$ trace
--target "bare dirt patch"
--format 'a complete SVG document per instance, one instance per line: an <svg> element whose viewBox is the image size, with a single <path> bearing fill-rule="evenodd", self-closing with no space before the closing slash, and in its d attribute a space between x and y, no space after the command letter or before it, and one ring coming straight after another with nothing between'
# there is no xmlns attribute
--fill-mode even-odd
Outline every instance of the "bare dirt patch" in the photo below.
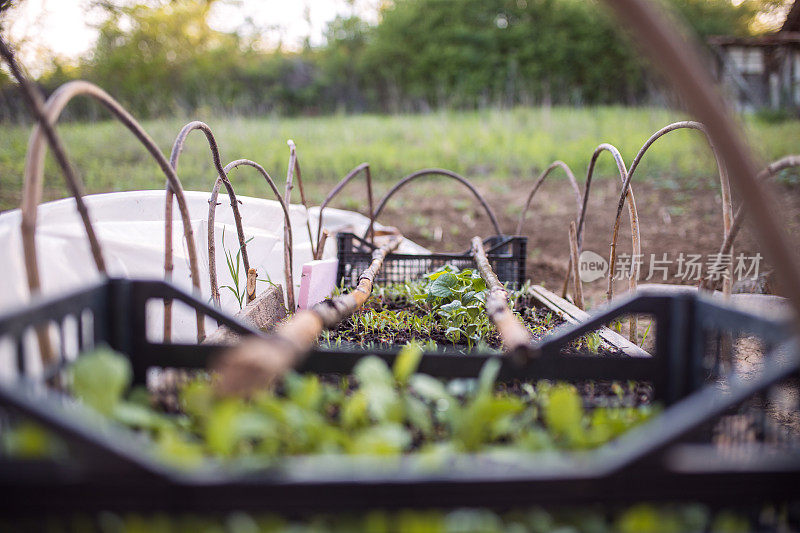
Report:
<svg viewBox="0 0 800 533"><path fill-rule="evenodd" d="M650 254L668 254L668 259L676 260L680 253L706 255L716 253L722 241L723 225L718 187L697 185L683 188L661 187L656 181L634 185L641 227L642 251L644 257L643 276L647 276ZM436 181L410 187L393 198L380 218L381 222L396 226L408 237L435 251L467 251L472 236L494 234L488 217L469 193L460 191L457 185ZM560 292L565 274L569 251L567 236L569 222L576 216L575 200L566 180L555 180L544 185L535 198L522 231L528 238L527 275L534 283L542 283L553 292ZM583 248L608 257L612 229L619 192L619 182L604 178L593 183L587 217ZM495 211L502 230L510 233L515 229L520 211L532 184L530 180L482 181L477 186ZM779 185L779 202L786 226L795 243L800 243L800 187ZM606 279L584 284L584 297L589 307L605 301ZM736 241L735 253L754 254L761 251L752 232L747 226ZM631 253L628 214L624 212L618 251ZM672 263L666 283L694 284L677 276L677 264ZM627 282L617 281L614 289L617 294L627 291ZM765 259L761 264L761 271L770 270ZM660 273L650 282L663 282Z"/></svg>

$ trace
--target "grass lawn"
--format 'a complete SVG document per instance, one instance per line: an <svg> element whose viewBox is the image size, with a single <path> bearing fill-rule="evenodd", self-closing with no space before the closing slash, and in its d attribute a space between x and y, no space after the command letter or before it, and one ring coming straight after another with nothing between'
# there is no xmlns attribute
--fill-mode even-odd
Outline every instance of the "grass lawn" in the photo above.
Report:
<svg viewBox="0 0 800 533"><path fill-rule="evenodd" d="M191 117L206 121L214 130L225 162L247 157L261 163L280 184L285 180L288 153L286 139L296 141L304 178L312 201L319 202L327 190L350 169L363 161L370 162L379 195L394 181L413 170L433 166L454 170L488 187L500 187L512 179L531 177L558 158L569 164L581 181L594 147L603 141L617 145L628 164L650 134L670 122L686 118L679 113L670 110L608 106L592 108L526 108L389 116L367 115L288 118L199 116ZM161 188L165 180L159 169L133 137L118 122L107 121L94 123L63 123L59 128L72 160L90 192ZM683 130L661 139L645 157L637 178L655 180L670 188L685 188L715 181L715 165L701 133ZM15 208L19 202L27 139L31 127L6 124L0 137L0 209ZM765 161L800 151L800 120L770 124L747 118L745 124L750 139ZM194 132L180 160L178 173L186 189L211 190L215 176L203 133ZM174 137L187 120L171 118L144 122L145 128L168 156ZM248 195L269 196L262 181L251 169L239 169L230 176L238 192ZM67 193L52 161L48 162L45 186L45 200L63 197ZM601 157L600 174L613 176L614 168L610 156ZM353 208L361 197L346 195L338 205Z"/></svg>

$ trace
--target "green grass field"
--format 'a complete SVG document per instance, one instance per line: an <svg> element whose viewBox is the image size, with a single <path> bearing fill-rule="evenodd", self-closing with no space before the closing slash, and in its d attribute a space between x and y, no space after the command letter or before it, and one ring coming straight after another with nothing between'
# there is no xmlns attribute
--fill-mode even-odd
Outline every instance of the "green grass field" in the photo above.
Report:
<svg viewBox="0 0 800 533"><path fill-rule="evenodd" d="M416 169L433 166L452 169L478 182L502 183L511 178L532 177L556 158L568 163L581 181L593 150L601 141L615 144L629 164L641 144L658 128L685 117L676 112L659 109L612 107L587 108L526 108L389 116L368 115L289 118L272 117L228 118L212 115L191 117L206 121L215 132L225 162L245 157L261 163L280 184L285 180L288 155L286 139L293 139L297 144L304 180L315 202L350 169L363 161L370 162L379 193L387 188L389 183ZM87 192L100 192L160 188L165 181L158 168L134 137L115 121L91 123L66 123L59 126L72 161L85 181ZM661 139L648 153L640 168L638 179L660 180L666 186L690 187L715 180L715 168L707 144L699 132L680 131ZM0 137L0 210L18 206L27 140L31 127L5 124ZM769 124L751 118L744 121L750 139L765 161L800 151L800 120ZM195 132L189 140L177 170L186 189L211 190L215 175L203 133ZM187 120L165 119L143 123L145 128L168 156L174 137ZM238 193L259 196L269 196L262 182L251 169L236 170L231 177ZM53 162L48 162L44 199L56 199L67 194ZM610 157L602 156L601 175L610 176L615 171Z"/></svg>

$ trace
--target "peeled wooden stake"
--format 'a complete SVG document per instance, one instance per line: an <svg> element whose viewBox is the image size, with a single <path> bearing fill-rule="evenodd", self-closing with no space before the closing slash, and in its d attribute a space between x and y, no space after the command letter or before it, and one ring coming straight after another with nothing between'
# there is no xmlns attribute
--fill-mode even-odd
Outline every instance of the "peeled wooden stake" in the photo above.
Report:
<svg viewBox="0 0 800 533"><path fill-rule="evenodd" d="M514 352L518 350L526 350L530 347L532 340L530 332L511 310L509 306L509 297L508 293L493 271L487 257L481 238L477 236L472 239L472 254L478 269L489 290L486 300L486 308L488 316L499 332L504 348L506 352Z"/></svg>
<svg viewBox="0 0 800 533"><path fill-rule="evenodd" d="M398 247L403 238L398 235L391 235L382 246L374 251L371 265L361 274L357 287L349 293L318 303L308 310L300 310L290 319L278 327L273 335L266 339L254 338L245 341L223 354L217 362L215 370L219 373L217 388L222 395L246 395L261 388L270 386L302 361L324 328L331 328L354 313L370 296L375 278L382 266L385 258Z"/></svg>
<svg viewBox="0 0 800 533"><path fill-rule="evenodd" d="M572 269L574 293L575 304L579 309L584 310L584 304L582 292L582 287L579 270L579 256L576 225L574 221L571 220L569 230L570 258L570 264Z"/></svg>

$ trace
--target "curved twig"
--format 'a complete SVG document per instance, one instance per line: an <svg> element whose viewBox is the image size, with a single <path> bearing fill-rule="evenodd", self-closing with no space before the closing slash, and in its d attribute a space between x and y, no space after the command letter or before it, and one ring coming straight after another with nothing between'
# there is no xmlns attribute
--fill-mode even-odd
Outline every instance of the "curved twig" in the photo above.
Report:
<svg viewBox="0 0 800 533"><path fill-rule="evenodd" d="M57 162L61 169L68 188L75 200L77 209L85 230L95 264L99 272L106 273L106 266L100 245L83 199L84 190L81 182L70 164L64 147L52 124L47 119L42 96L36 86L27 79L13 52L0 36L0 54L8 65L11 73L21 87L24 100L37 123L37 127L42 129ZM34 250L36 212L34 207L33 217L34 225L23 217L21 227L23 243L28 242L29 247L24 249L26 265L26 274L31 292L40 291L40 282L38 268L31 269L30 265L36 266L36 257L28 258L28 250ZM41 359L44 365L52 362L55 357L47 330L43 328L37 328L36 332L38 340ZM41 198L41 181L37 197Z"/></svg>
<svg viewBox="0 0 800 533"><path fill-rule="evenodd" d="M563 169L573 189L576 198L577 206L577 216L580 216L582 205L581 193L575 177L568 165L558 159L549 165L538 177L528 197L525 205L520 215L516 230L517 235L521 234L522 228L527 212L536 193L548 175L557 168Z"/></svg>
<svg viewBox="0 0 800 533"><path fill-rule="evenodd" d="M304 192L296 146L292 139L286 140L290 150L290 155L289 164L287 170L286 193L285 195L287 206L291 204L291 191L293 187L293 176L296 174L301 197L301 202L305 209L306 213L306 223L312 255L315 259L317 255L317 244L312 235L309 213L309 207Z"/></svg>
<svg viewBox="0 0 800 533"><path fill-rule="evenodd" d="M604 142L596 148L592 155L588 169L582 207L577 230L577 237L578 251L582 250L582 241L589 195L594 171L597 160L602 152L607 151L613 156L618 169L620 179L624 186L628 173L623 159L617 148L610 144ZM639 272L641 252L639 222L638 213L632 188L628 185L625 195L630 198L629 208L632 244L632 257L629 281L629 286L632 291L636 289ZM607 291L607 299L611 300L613 293L614 266L616 259L616 247L612 247L610 254ZM637 318L633 315L630 320L630 340L635 343L637 335L636 328Z"/></svg>
<svg viewBox="0 0 800 533"><path fill-rule="evenodd" d="M733 214L730 188L730 184L724 167L719 159L717 152L703 124L693 121L681 121L669 125L659 130L650 137L641 148L631 164L618 204L611 246L615 250L622 210L625 202L625 193L637 168L645 153L654 142L666 134L679 129L693 129L703 133L708 142L718 168L721 192L723 217L723 240L727 239L730 233L733 220ZM723 290L724 294L730 294L731 286L731 277L724 277Z"/></svg>
<svg viewBox="0 0 800 533"><path fill-rule="evenodd" d="M34 139L41 136L40 128L44 134L57 162L61 169L70 192L75 199L77 208L88 238L91 252L97 268L102 273L106 273L106 268L102 251L83 199L84 192L82 183L69 162L64 146L56 132L54 126L47 118L44 100L35 85L31 84L23 72L13 52L7 45L4 40L0 37L0 54L8 65L10 71L20 86L26 103L38 123L30 139L28 150L29 157L34 155ZM40 282L38 269L32 270L28 269L27 274L31 290L40 290ZM23 217L21 230L26 241L26 233L34 231L36 213L34 209L33 214L33 225ZM37 206L41 197L41 180L38 185L39 191L29 191L35 194ZM32 239L34 235L27 235ZM32 262L35 266L35 257Z"/></svg>
<svg viewBox="0 0 800 533"><path fill-rule="evenodd" d="M247 252L241 217L233 189L228 181L223 169L217 143L209 126L201 121L194 121L185 125L180 131L173 144L170 156L170 166L177 172L178 161L184 147L186 139L193 130L201 130L206 136L212 156L214 166L226 187L230 200L237 231L245 273L249 271L249 258ZM165 216L165 243L164 264L165 280L171 282L172 278L173 264L172 210L174 193L168 181L166 187ZM172 312L172 299L164 299L164 342L168 342L171 338Z"/></svg>
<svg viewBox="0 0 800 533"><path fill-rule="evenodd" d="M221 183L227 182L233 190L228 178L229 171L241 166L249 166L255 169L262 175L281 205L285 219L285 227L289 230L283 234L288 236L288 241L284 239L284 262L285 278L287 287L293 287L293 282L291 266L292 234L289 208L274 182L265 169L257 163L246 159L241 159L228 163L223 170L224 178L217 178L213 187L209 201L208 230L209 273L212 297L217 306L221 304L217 278L215 252L215 214L217 203L217 199ZM290 309L294 309L294 296L293 291L287 288L287 299Z"/></svg>
<svg viewBox="0 0 800 533"><path fill-rule="evenodd" d="M325 208L340 191L356 176L362 171L365 173L367 188L367 195L369 212L372 223L373 203L372 185L370 167L368 163L362 163L350 171L329 193L321 204L319 209L318 228L317 254L314 259L321 259L324 250L322 226L323 226L323 212ZM370 224L368 231L368 237L371 237L372 224Z"/></svg>
<svg viewBox="0 0 800 533"><path fill-rule="evenodd" d="M61 86L54 92L45 104L45 115L51 124L56 122L60 114L71 99L79 95L87 95L99 101L121 122L131 131L158 163L176 194L184 228L184 235L187 243L193 287L199 296L200 291L200 280L195 243L188 208L181 184L174 170L155 143L138 123L120 104L104 91L95 85L85 81L72 81ZM29 276L29 286L34 292L39 290L38 269L34 239L36 220L36 207L40 201L44 164L45 147L41 129L35 128L30 141L25 170L25 185L23 189L22 215L24 228L28 230L27 237L23 234L23 245L25 252L26 269L30 273L35 273L33 277ZM199 310L197 316L198 341L205 337L203 315Z"/></svg>
<svg viewBox="0 0 800 533"><path fill-rule="evenodd" d="M588 169L582 207L577 230L577 239L579 252L582 248L582 241L589 196L594 171L598 157L604 151L609 152L615 160L623 187L628 173L621 155L616 147L605 142L597 147L593 153ZM632 189L629 184L626 193L626 197L630 197L631 202L629 206L632 240L632 246L634 259L641 254L638 213ZM610 301L613 292L612 286L614 260L616 262L616 248L612 248L609 266L609 284L607 297ZM631 267L631 287L635 290L638 274L638 262L633 259Z"/></svg>
<svg viewBox="0 0 800 533"><path fill-rule="evenodd" d="M448 170L435 168L422 169L404 177L387 192L371 217L370 224L361 239L366 239L378 217L384 208L389 199L398 191L409 183L419 178L430 175L437 175L447 177L455 180L466 186L483 207L489 217L492 224L497 235L502 235L499 224L495 215L491 208L486 201L473 185L465 178L454 172Z"/></svg>
<svg viewBox="0 0 800 533"><path fill-rule="evenodd" d="M736 211L730 231L723 242L718 253L718 258L732 254L733 244L743 224L744 218L744 211L741 205ZM800 155L790 155L775 161L770 164L759 173L757 177L759 181L763 181L779 172L788 168L800 166ZM717 283L712 282L708 279L702 279L700 286L701 288L715 291Z"/></svg>
<svg viewBox="0 0 800 533"><path fill-rule="evenodd" d="M520 215L515 234L521 234L524 221L526 215L534 196L548 175L555 169L560 167L564 170L572 186L576 196L577 206L577 220L580 215L582 206L582 202L580 190L575 177L570 168L564 162L557 160L541 173L537 179L528 197L523 210ZM572 258L571 254L568 261L567 270L568 274L565 278L562 290L562 297L566 297L568 287L570 278L569 273L572 269Z"/></svg>
<svg viewBox="0 0 800 533"><path fill-rule="evenodd" d="M796 314L800 317L800 264L777 213L773 195L762 187L756 178L758 171L752 150L748 146L741 130L731 116L722 97L710 77L707 67L696 52L688 48L684 37L671 26L655 4L641 0L605 0L621 22L627 27L682 97L687 109L705 125L737 191L746 204L761 245L775 270L778 281L791 303Z"/></svg>

